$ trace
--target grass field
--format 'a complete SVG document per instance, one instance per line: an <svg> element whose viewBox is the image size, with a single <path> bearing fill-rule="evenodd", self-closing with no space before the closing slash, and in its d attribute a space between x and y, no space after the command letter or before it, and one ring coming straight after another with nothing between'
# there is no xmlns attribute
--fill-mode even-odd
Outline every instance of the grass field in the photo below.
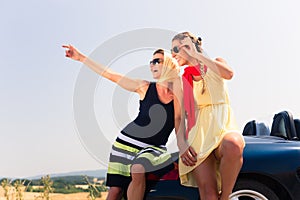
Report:
<svg viewBox="0 0 300 200"><path fill-rule="evenodd" d="M55 193L51 194L50 193L51 200L88 200L88 193L84 193L86 192L82 193L64 194ZM24 200L42 200L41 198L37 198L40 196L40 193L26 192L24 194ZM0 200L6 200L6 198L4 196L4 192L2 188L0 186ZM107 195L107 192L102 192L102 196L101 198L97 198L97 200L105 200ZM11 197L10 200L15 200L15 198Z"/></svg>

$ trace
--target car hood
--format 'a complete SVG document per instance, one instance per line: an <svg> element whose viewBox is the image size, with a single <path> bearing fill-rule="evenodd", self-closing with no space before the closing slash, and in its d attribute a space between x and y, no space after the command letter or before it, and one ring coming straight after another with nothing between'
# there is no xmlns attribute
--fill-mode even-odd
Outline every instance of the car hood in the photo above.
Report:
<svg viewBox="0 0 300 200"><path fill-rule="evenodd" d="M300 148L300 141L296 141L286 140L282 138L274 136L244 136L244 137L246 144L267 144L274 143L279 144L281 143L287 145L292 145L299 146Z"/></svg>

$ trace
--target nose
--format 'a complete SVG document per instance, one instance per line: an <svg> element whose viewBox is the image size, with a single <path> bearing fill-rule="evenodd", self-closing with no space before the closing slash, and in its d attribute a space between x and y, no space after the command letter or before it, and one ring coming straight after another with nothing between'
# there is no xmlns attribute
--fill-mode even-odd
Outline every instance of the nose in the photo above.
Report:
<svg viewBox="0 0 300 200"><path fill-rule="evenodd" d="M150 70L153 70L154 66L153 64L150 64Z"/></svg>
<svg viewBox="0 0 300 200"><path fill-rule="evenodd" d="M171 54L174 59L176 55L177 54L172 51Z"/></svg>

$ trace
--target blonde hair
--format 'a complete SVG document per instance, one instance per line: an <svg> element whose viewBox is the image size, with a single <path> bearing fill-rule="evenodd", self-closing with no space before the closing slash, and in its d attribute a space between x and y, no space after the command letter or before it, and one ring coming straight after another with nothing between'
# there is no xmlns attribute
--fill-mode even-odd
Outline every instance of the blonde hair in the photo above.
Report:
<svg viewBox="0 0 300 200"><path fill-rule="evenodd" d="M158 78L158 82L169 81L171 82L174 78L175 79L179 77L179 66L177 62L169 53L165 52L164 53L164 58L161 75L159 79Z"/></svg>
<svg viewBox="0 0 300 200"><path fill-rule="evenodd" d="M189 37L195 45L198 52L202 52L201 51L202 40L201 37L197 37L191 33L189 32L183 32L181 33L180 33L174 36L172 40L172 41L177 40L181 41L182 40L187 37Z"/></svg>

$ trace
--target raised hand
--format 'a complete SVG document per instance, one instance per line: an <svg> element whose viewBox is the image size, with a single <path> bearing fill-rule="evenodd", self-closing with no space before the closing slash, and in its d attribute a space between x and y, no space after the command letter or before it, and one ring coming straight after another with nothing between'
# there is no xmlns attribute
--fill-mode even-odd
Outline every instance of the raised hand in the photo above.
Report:
<svg viewBox="0 0 300 200"><path fill-rule="evenodd" d="M66 49L65 51L66 55L65 56L77 61L81 61L82 62L86 57L78 50L73 46L71 45L62 45L62 47Z"/></svg>
<svg viewBox="0 0 300 200"><path fill-rule="evenodd" d="M182 50L183 50L189 55L192 57L195 57L196 56L197 50L195 45L192 41L190 37L188 37L184 38L181 42L180 48L182 48Z"/></svg>

